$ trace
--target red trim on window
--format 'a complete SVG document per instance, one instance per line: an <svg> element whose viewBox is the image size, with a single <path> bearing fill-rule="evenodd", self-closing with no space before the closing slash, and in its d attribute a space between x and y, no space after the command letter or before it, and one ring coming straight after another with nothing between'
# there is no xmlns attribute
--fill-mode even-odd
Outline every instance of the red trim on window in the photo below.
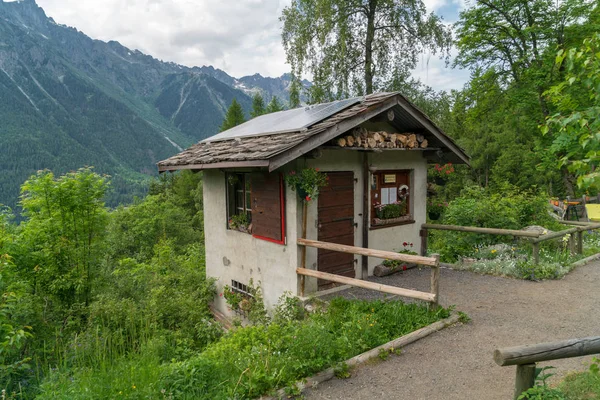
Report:
<svg viewBox="0 0 600 400"><path fill-rule="evenodd" d="M285 227L285 203L284 188L285 188L283 176L284 175L280 174L280 207L281 229L281 240L277 240L257 235L253 235L253 237L258 239L263 240L274 243L284 245L286 244Z"/></svg>

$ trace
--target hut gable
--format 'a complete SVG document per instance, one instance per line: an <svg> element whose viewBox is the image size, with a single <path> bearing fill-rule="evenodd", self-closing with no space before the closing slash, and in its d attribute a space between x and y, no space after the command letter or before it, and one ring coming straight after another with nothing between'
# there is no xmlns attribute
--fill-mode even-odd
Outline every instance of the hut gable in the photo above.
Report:
<svg viewBox="0 0 600 400"><path fill-rule="evenodd" d="M457 163L468 163L469 157L422 112L399 93L376 93L364 97L323 104L304 108L306 116L301 115L304 109L287 110L259 117L200 142L172 157L158 163L159 172L183 169L192 169L196 170L218 168L251 167L267 167L270 172L324 144L376 116L391 109L393 118L391 122L401 131L416 131L427 135L430 146L444 153L449 161ZM323 113L322 118L310 108L319 106L325 110L335 110L334 114ZM278 132L276 128L268 129L286 120L297 121L297 126L289 123ZM309 120L307 127L301 124Z"/></svg>

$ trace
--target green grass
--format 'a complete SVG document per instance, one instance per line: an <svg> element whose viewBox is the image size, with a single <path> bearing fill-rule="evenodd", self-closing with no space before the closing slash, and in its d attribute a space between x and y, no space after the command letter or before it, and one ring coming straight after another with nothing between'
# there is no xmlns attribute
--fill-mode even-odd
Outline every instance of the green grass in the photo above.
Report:
<svg viewBox="0 0 600 400"><path fill-rule="evenodd" d="M274 318L271 323L237 328L199 353L194 354L181 361L161 362L158 349L162 346L149 346L136 353L125 356L115 362L103 364L96 368L69 369L53 373L41 387L42 393L39 399L65 399L144 398L209 399L254 398L284 387L292 387L297 381L329 367L334 366L358 354L449 316L449 309L430 310L426 305L406 304L399 301L352 301L336 298L326 307L321 307L301 320Z"/></svg>
<svg viewBox="0 0 600 400"><path fill-rule="evenodd" d="M600 399L600 374L599 370L600 362L599 358L594 358L592 363L587 371L568 374L557 386L547 384L547 379L554 375L553 373L547 373L546 370L550 370L554 367L547 367L541 371L536 380L536 386L523 393L518 400L577 400Z"/></svg>
<svg viewBox="0 0 600 400"><path fill-rule="evenodd" d="M567 375L559 387L567 399L600 399L600 386L599 359L595 358L588 371Z"/></svg>

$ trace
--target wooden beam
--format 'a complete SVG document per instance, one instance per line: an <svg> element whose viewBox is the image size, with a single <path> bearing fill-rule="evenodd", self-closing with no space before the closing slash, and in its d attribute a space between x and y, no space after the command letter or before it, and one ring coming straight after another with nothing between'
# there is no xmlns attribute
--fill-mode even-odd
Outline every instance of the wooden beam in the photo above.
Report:
<svg viewBox="0 0 600 400"><path fill-rule="evenodd" d="M440 269L439 265L440 255L438 254L433 254L433 258L437 260L437 265L431 268L432 269L431 274L431 287L430 291L435 297L433 304L438 307L439 303L439 289Z"/></svg>
<svg viewBox="0 0 600 400"><path fill-rule="evenodd" d="M566 225L581 226L585 226L594 225L594 223L592 222L574 221L557 221L561 224Z"/></svg>
<svg viewBox="0 0 600 400"><path fill-rule="evenodd" d="M367 153L362 153L363 163L363 186L362 190L363 194L362 209L362 242L363 248L369 248L369 225L370 217L369 219L370 205L370 180L371 178L369 168L369 157ZM367 279L368 275L368 256L362 254L361 261L361 279Z"/></svg>
<svg viewBox="0 0 600 400"><path fill-rule="evenodd" d="M302 209L302 238L306 240L307 232L307 210L308 210L306 201L302 201L303 206ZM306 248L304 245L301 251L301 264L302 268L306 268ZM305 295L305 277L301 275L300 285L301 287L300 292L302 297L306 296Z"/></svg>
<svg viewBox="0 0 600 400"><path fill-rule="evenodd" d="M495 350L493 356L494 360L498 365L503 366L526 364L559 359L577 357L598 354L600 353L600 336L589 337L552 342L542 343L531 345L526 345L500 349Z"/></svg>
<svg viewBox="0 0 600 400"><path fill-rule="evenodd" d="M297 268L296 270L297 274L313 277L330 281L373 290L405 297L412 298L429 302L435 302L436 298L434 294L391 286L343 276L309 269Z"/></svg>
<svg viewBox="0 0 600 400"><path fill-rule="evenodd" d="M399 151L409 151L407 152L416 151L422 151L420 152L429 151L436 151L441 149L439 148L397 148L399 147L393 148L384 148L378 147L372 148L354 147L326 146L321 146L320 148L327 150L350 150L368 152L376 152Z"/></svg>
<svg viewBox="0 0 600 400"><path fill-rule="evenodd" d="M300 245L334 251L353 254L363 255L382 259L395 260L408 263L412 263L427 266L434 267L439 265L439 261L435 258L399 253L388 251L378 250L358 247L325 242L298 238L296 242Z"/></svg>
<svg viewBox="0 0 600 400"><path fill-rule="evenodd" d="M399 96L393 96L383 102L370 107L354 116L344 120L328 128L324 131L308 138L292 148L273 157L270 162L269 167L270 172L298 158L313 149L344 133L379 114L386 111L398 103Z"/></svg>
<svg viewBox="0 0 600 400"><path fill-rule="evenodd" d="M449 225L433 224L422 224L421 227L423 229L430 229L445 230L466 232L487 234L502 235L508 235L515 236L528 237L535 238L540 237L540 233L536 232L516 230L503 229L489 228L473 227L463 226Z"/></svg>
<svg viewBox="0 0 600 400"><path fill-rule="evenodd" d="M574 228L552 233L539 236L539 238L535 239L532 240L533 243L537 243L557 238L562 237L568 234L572 234L577 232L582 228L580 227L574 227Z"/></svg>
<svg viewBox="0 0 600 400"><path fill-rule="evenodd" d="M265 160L254 160L252 161L222 162L205 164L191 164L183 165L163 166L159 165L158 168L159 172L175 171L180 170L194 170L217 169L237 168L258 167L269 167L269 162Z"/></svg>

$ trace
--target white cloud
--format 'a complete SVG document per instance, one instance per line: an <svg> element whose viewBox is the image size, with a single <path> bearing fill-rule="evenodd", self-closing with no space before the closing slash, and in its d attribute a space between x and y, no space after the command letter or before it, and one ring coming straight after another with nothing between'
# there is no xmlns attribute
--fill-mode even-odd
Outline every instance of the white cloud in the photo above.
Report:
<svg viewBox="0 0 600 400"><path fill-rule="evenodd" d="M279 18L283 9L292 0L66 0L37 0L38 4L59 23L73 26L93 38L106 41L115 40L130 48L137 49L165 61L171 61L189 66L211 65L237 77L259 73L265 76L278 76L289 71L281 41L281 24ZM443 63L430 62L428 68L420 67L415 71L415 76L423 78L430 85L437 89L462 86L462 75L443 67ZM429 11L435 11L449 7L456 9L463 0L424 0Z"/></svg>

